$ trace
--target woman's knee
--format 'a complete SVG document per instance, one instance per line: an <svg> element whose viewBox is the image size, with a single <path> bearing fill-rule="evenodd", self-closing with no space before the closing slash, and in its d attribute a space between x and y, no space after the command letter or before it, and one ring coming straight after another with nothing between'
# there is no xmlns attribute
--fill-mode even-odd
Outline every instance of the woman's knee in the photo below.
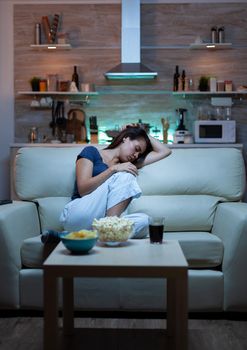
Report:
<svg viewBox="0 0 247 350"><path fill-rule="evenodd" d="M134 180L135 178L136 180L136 176L135 176L132 174L128 172L118 172L113 175L115 177L115 181L128 182L130 182Z"/></svg>

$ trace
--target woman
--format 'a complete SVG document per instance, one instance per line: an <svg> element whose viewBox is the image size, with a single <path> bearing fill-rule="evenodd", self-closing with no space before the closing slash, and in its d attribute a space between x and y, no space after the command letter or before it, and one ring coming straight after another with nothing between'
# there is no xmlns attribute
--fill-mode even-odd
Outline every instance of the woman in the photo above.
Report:
<svg viewBox="0 0 247 350"><path fill-rule="evenodd" d="M139 197L141 194L141 190L136 180L139 168L157 161L168 156L172 152L167 146L161 143L156 139L148 135L143 128L131 125L122 130L109 146L104 149L100 150L93 146L88 146L84 148L78 156L76 162L76 179L72 201L66 205L61 215L60 219L66 231L73 231L81 229L91 229L93 219L108 216L121 216L127 208L132 199ZM148 216L142 213L127 215L123 217L131 219L134 223L133 238L140 238L146 236L148 224Z"/></svg>

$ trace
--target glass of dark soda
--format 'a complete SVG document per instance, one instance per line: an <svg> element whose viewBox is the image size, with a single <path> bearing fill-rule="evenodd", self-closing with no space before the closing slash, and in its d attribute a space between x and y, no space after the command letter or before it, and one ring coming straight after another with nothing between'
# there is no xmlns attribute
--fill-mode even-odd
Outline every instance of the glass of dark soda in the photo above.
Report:
<svg viewBox="0 0 247 350"><path fill-rule="evenodd" d="M149 220L149 231L150 243L155 244L162 244L163 239L164 223L165 220L164 217L150 217Z"/></svg>

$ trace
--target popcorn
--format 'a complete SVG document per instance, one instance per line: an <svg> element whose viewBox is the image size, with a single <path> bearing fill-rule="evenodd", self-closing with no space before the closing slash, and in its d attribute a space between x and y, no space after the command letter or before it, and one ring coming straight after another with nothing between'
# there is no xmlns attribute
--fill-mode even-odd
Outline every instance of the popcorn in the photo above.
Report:
<svg viewBox="0 0 247 350"><path fill-rule="evenodd" d="M89 239L96 238L97 236L97 232L95 231L85 230L81 230L79 231L75 231L70 233L65 236L64 237L64 238L75 239Z"/></svg>
<svg viewBox="0 0 247 350"><path fill-rule="evenodd" d="M124 218L120 218L116 216L108 216L110 217L106 217L99 219L94 219L93 222L92 227L98 231L99 236L99 240L103 242L123 242L127 240L132 231L133 223L133 222L129 220Z"/></svg>

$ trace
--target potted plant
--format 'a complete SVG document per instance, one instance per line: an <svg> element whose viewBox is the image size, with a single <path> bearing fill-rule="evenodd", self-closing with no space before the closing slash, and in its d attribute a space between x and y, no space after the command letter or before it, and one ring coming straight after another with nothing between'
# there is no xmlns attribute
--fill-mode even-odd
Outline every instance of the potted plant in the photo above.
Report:
<svg viewBox="0 0 247 350"><path fill-rule="evenodd" d="M199 80L199 85L198 87L199 91L208 91L209 89L209 77L203 76L201 76Z"/></svg>
<svg viewBox="0 0 247 350"><path fill-rule="evenodd" d="M39 91L39 88L40 78L35 76L31 78L29 82L30 82L32 90L33 91Z"/></svg>

